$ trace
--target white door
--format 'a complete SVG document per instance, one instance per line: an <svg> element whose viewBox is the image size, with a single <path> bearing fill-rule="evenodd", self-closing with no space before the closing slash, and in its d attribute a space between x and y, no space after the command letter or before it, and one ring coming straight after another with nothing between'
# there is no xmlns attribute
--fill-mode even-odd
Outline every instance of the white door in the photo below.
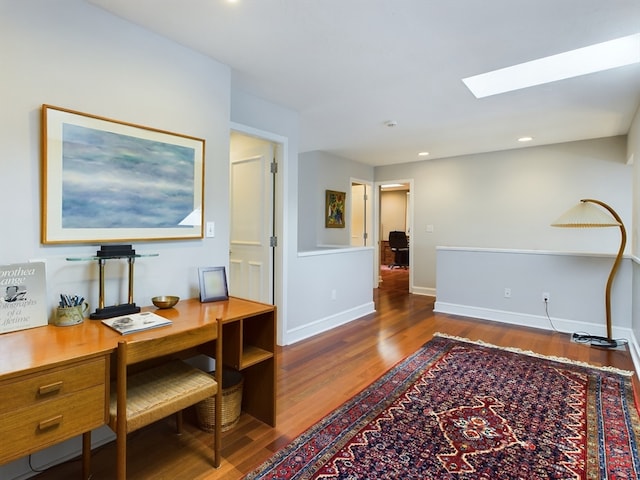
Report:
<svg viewBox="0 0 640 480"><path fill-rule="evenodd" d="M260 139L234 134L231 141L230 190L231 195L229 289L230 295L273 304L273 257L274 249L271 245L271 240L274 234L274 174L271 170L274 162L274 149L271 143Z"/></svg>
<svg viewBox="0 0 640 480"><path fill-rule="evenodd" d="M351 196L351 246L366 246L370 244L369 235L369 230L371 223L372 214L370 192L371 188L371 184L363 183L356 181L352 181Z"/></svg>

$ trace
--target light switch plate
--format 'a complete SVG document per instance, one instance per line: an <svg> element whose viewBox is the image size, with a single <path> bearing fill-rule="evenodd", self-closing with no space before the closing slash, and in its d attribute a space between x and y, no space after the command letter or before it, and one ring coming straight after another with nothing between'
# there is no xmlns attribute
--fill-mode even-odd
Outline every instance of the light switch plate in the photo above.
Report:
<svg viewBox="0 0 640 480"><path fill-rule="evenodd" d="M205 232L206 237L210 238L215 237L215 222L210 221L212 222L206 222L206 234Z"/></svg>

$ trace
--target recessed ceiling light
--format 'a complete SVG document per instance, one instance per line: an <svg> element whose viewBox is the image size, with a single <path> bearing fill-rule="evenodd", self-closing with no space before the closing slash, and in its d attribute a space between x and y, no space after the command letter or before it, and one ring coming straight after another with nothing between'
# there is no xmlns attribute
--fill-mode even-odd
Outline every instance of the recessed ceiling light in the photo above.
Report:
<svg viewBox="0 0 640 480"><path fill-rule="evenodd" d="M418 155L424 157L424 156L428 156L430 153L426 151L422 151L424 152L419 152Z"/></svg>
<svg viewBox="0 0 640 480"><path fill-rule="evenodd" d="M463 79L465 84L477 98L481 98L507 92L610 69L640 62L640 33L609 41L523 63Z"/></svg>
<svg viewBox="0 0 640 480"><path fill-rule="evenodd" d="M402 187L403 185L404 184L392 183L391 184L387 184L381 185L382 190L383 189L388 188L393 188Z"/></svg>
<svg viewBox="0 0 640 480"><path fill-rule="evenodd" d="M528 142L533 140L533 137L529 136L525 136L518 138L518 141L521 142Z"/></svg>

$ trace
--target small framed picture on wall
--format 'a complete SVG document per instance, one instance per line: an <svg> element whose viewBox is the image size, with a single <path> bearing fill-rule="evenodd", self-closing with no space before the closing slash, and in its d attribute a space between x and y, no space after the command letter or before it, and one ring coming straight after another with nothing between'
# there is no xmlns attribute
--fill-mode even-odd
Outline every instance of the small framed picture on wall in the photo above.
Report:
<svg viewBox="0 0 640 480"><path fill-rule="evenodd" d="M326 190L325 207L325 228L345 228L346 197L346 193L332 190Z"/></svg>

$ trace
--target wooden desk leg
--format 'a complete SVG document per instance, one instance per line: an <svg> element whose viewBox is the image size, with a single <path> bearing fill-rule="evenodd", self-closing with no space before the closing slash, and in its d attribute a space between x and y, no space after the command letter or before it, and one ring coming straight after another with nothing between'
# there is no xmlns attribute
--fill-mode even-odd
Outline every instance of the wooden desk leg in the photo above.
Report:
<svg viewBox="0 0 640 480"><path fill-rule="evenodd" d="M91 431L83 433L82 438L82 478L86 480L90 479L91 473Z"/></svg>

